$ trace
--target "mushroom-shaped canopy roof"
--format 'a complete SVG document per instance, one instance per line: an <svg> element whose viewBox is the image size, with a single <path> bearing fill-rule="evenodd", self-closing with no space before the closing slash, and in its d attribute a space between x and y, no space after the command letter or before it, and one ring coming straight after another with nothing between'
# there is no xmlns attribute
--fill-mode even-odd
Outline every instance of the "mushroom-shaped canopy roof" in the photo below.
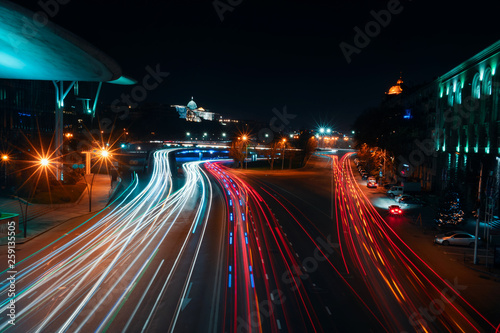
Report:
<svg viewBox="0 0 500 333"><path fill-rule="evenodd" d="M40 22L35 19L34 13L18 5L6 0L0 0L0 78L13 79L42 80L89 81L100 82L116 80L121 77L121 69L115 61L87 42L68 31L48 21Z"/></svg>

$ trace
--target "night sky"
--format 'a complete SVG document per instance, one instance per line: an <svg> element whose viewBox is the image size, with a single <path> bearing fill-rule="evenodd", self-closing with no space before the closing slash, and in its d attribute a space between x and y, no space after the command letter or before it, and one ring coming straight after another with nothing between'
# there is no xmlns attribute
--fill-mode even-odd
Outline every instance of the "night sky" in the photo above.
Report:
<svg viewBox="0 0 500 333"><path fill-rule="evenodd" d="M391 1L294 1L220 0L219 4L231 6L233 10L224 12L221 21L212 1L108 0L70 0L68 4L62 5L52 21L90 42L121 64L124 73L140 81L146 74L145 66L158 66L171 74L157 89L149 93L146 102L158 102L170 104L186 104L193 95L198 105L227 116L243 119L255 119L267 122L274 116L271 109L287 107L288 112L297 115L290 125L299 129L304 125L313 126L318 123L328 123L340 130L348 130L355 118L366 108L377 105L402 72L405 84L414 85L430 81L498 40L497 1L481 1L467 2L467 7L456 1L415 1L402 0L398 8L400 13L391 15L391 21L357 54L352 54L352 62L348 64L339 46L342 41L354 45L355 26L364 29L367 23L374 20L370 12L385 9ZM108 103L131 89L106 85L100 102ZM34 11L43 10L36 1L14 1Z"/></svg>

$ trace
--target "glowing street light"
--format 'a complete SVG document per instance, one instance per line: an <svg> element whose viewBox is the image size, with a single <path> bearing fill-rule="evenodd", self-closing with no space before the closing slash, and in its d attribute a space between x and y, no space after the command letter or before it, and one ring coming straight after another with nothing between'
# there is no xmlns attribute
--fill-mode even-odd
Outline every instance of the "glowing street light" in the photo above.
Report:
<svg viewBox="0 0 500 333"><path fill-rule="evenodd" d="M2 154L2 161L4 164L4 183L6 186L7 182L7 163L9 160L9 156L6 154Z"/></svg>
<svg viewBox="0 0 500 333"><path fill-rule="evenodd" d="M109 157L109 151L105 149L102 149L100 153L102 157L106 158Z"/></svg>
<svg viewBox="0 0 500 333"><path fill-rule="evenodd" d="M41 158L40 161L41 166L46 167L49 165L49 160L46 158Z"/></svg>
<svg viewBox="0 0 500 333"><path fill-rule="evenodd" d="M331 133L331 129L329 128L327 128L326 131L328 134Z"/></svg>
<svg viewBox="0 0 500 333"><path fill-rule="evenodd" d="M284 168L284 164L285 150L286 144L285 146L286 142L286 138L284 138L282 139L283 149L282 164L282 171Z"/></svg>
<svg viewBox="0 0 500 333"><path fill-rule="evenodd" d="M245 169L247 169L247 165L248 149L248 144L246 144L245 149ZM243 135L241 138L242 140L246 142L248 139L247 135Z"/></svg>
<svg viewBox="0 0 500 333"><path fill-rule="evenodd" d="M319 130L322 135L325 131L325 128L320 128Z"/></svg>

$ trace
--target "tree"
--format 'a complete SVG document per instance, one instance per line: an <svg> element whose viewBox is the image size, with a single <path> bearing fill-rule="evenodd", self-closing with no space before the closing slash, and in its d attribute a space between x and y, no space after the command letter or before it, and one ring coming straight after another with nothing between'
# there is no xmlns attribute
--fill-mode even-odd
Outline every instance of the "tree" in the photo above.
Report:
<svg viewBox="0 0 500 333"><path fill-rule="evenodd" d="M460 197L458 193L452 189L448 189L442 201L438 212L435 221L438 227L447 226L455 226L463 221L464 212L463 211L461 205Z"/></svg>
<svg viewBox="0 0 500 333"><path fill-rule="evenodd" d="M296 155L296 150L293 148L292 148L288 150L289 165L289 169L293 168L292 167L292 162Z"/></svg>
<svg viewBox="0 0 500 333"><path fill-rule="evenodd" d="M245 144L242 140L236 139L232 142L229 152L229 156L233 158L233 159L239 166L243 167L243 163L245 159Z"/></svg>
<svg viewBox="0 0 500 333"><path fill-rule="evenodd" d="M310 137L307 141L307 142L304 148L304 158L303 165L305 165L316 149L317 147L317 142L314 137Z"/></svg>
<svg viewBox="0 0 500 333"><path fill-rule="evenodd" d="M267 144L268 148L266 156L268 161L270 165L270 170L273 170L274 166L274 163L279 151L281 146L279 141L272 141L268 145Z"/></svg>

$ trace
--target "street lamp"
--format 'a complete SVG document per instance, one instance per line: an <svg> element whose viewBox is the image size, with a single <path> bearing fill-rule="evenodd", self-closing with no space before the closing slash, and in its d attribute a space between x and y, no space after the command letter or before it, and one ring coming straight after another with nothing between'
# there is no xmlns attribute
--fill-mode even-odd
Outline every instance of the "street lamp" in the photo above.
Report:
<svg viewBox="0 0 500 333"><path fill-rule="evenodd" d="M284 164L285 152L286 142L286 138L284 138L282 139L283 149L282 164L282 171L284 168Z"/></svg>
<svg viewBox="0 0 500 333"><path fill-rule="evenodd" d="M245 134L244 136L243 134L242 139L245 143L245 152L246 150L245 157L245 169L247 169L247 165L248 149L248 144L247 142L248 138Z"/></svg>
<svg viewBox="0 0 500 333"><path fill-rule="evenodd" d="M17 198L19 199L19 203L21 206L21 210L22 208L21 202L24 201L25 206L24 217L24 238L27 238L27 220L28 208L30 197L35 194L35 189L33 189L32 195L28 195L28 200L22 200L21 198ZM50 164L50 162L49 158L45 157L40 157L38 162L40 166L39 168L42 168L46 172ZM5 155L3 155L1 160L8 160L8 156L7 159L4 158Z"/></svg>
<svg viewBox="0 0 500 333"><path fill-rule="evenodd" d="M107 158L109 155L109 151L105 149L102 149L100 153L103 158Z"/></svg>
<svg viewBox="0 0 500 333"><path fill-rule="evenodd" d="M92 151L85 151L87 152L82 152L87 155L86 156L86 164L87 166L86 173L83 178L85 180L89 198L89 212L91 212L92 196L93 183L95 178L95 173L91 173L91 157ZM110 151L106 148L101 148L98 154L99 156L100 154L99 159L103 159L106 160L111 157ZM92 177L90 183L87 180L87 176L89 175L92 174ZM137 148L140 149L140 147Z"/></svg>
<svg viewBox="0 0 500 333"><path fill-rule="evenodd" d="M4 164L4 181L6 187L7 181L7 164L9 160L9 156L7 154L3 154L2 157L2 161Z"/></svg>

